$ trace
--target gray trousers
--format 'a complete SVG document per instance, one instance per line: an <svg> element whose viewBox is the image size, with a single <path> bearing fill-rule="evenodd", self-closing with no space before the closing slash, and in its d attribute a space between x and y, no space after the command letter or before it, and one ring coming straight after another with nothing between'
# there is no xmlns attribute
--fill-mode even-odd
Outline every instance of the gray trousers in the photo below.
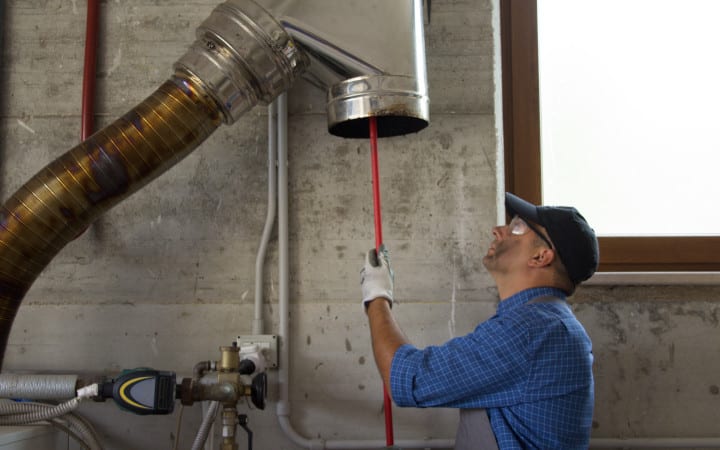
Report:
<svg viewBox="0 0 720 450"><path fill-rule="evenodd" d="M484 409L460 409L460 419L455 441L455 450L498 450L498 448L494 434L492 430L488 416Z"/></svg>

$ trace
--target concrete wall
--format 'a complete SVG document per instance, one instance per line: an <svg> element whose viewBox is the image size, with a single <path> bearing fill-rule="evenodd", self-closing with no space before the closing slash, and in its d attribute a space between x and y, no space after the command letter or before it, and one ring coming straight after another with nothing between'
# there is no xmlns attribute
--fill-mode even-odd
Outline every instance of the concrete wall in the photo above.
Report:
<svg viewBox="0 0 720 450"><path fill-rule="evenodd" d="M266 214L266 109L258 106L232 127L223 127L185 160L105 215L57 256L32 287L20 308L7 349L4 370L118 374L121 369L148 366L189 376L196 361L219 358L218 346L230 344L236 335L252 333L255 257ZM397 315L410 338L422 347L468 332L495 310L498 295L481 263L499 210L496 200L501 179L496 98L497 8L495 0L434 0L426 37L432 113L430 127L417 134L379 141L384 237L392 252L398 300ZM302 81L290 90L289 169L290 176L291 352L291 420L298 433L311 439L384 439L381 384L373 362L365 317L359 304L359 272L364 251L374 245L368 141L333 138L325 131L324 94ZM595 341L597 391L594 437L713 436L720 418L720 349L718 287L588 286L575 295L577 314ZM85 2L70 0L8 0L6 6L0 93L0 189L4 199L46 164L78 143L85 11ZM216 5L216 0L108 0L103 2L98 83L98 126L105 125L147 97L170 75L172 65L194 39L194 29ZM170 449L175 444L179 407L172 416L138 417L106 403L82 405L81 411L94 420L108 449ZM456 411L394 409L396 439L453 438ZM276 375L270 373L270 402L265 412L246 407L257 449L298 450L279 428L275 417ZM265 274L266 328L277 331L277 240L272 237ZM200 406L183 410L179 448L189 448L201 418Z"/></svg>

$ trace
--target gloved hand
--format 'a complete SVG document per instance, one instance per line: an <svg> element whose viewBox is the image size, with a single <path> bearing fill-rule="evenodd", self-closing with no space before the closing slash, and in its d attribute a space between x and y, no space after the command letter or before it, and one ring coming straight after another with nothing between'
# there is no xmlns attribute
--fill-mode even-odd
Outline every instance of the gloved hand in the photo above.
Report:
<svg viewBox="0 0 720 450"><path fill-rule="evenodd" d="M384 245L381 245L379 255L374 248L370 250L366 254L364 267L361 271L361 278L362 298L363 306L367 308L368 303L378 298L385 298L392 308L393 299L394 273L390 267L389 254Z"/></svg>

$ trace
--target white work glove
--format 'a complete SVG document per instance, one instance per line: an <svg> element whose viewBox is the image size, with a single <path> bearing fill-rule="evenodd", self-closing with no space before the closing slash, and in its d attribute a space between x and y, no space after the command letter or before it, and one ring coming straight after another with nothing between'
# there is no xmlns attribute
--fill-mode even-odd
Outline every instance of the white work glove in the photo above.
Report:
<svg viewBox="0 0 720 450"><path fill-rule="evenodd" d="M375 249L369 250L366 254L364 267L361 271L362 302L364 307L367 308L368 303L378 298L383 298L387 300L392 308L393 300L394 273L390 267L389 256L387 249L381 244L379 255L379 259Z"/></svg>

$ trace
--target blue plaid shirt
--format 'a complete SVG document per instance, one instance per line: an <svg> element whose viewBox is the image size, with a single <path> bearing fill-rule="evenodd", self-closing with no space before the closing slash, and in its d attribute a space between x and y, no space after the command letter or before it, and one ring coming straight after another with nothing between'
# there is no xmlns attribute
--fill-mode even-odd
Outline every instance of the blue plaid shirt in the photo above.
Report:
<svg viewBox="0 0 720 450"><path fill-rule="evenodd" d="M393 357L390 382L393 399L398 406L429 407L486 408L499 449L587 449L593 413L593 386L591 341L565 301L541 301L527 304L533 299L550 295L565 300L563 291L550 288L532 288L513 295L500 303L496 315L481 324L470 334L455 338L440 346L431 346L421 350L407 344L400 347Z"/></svg>

